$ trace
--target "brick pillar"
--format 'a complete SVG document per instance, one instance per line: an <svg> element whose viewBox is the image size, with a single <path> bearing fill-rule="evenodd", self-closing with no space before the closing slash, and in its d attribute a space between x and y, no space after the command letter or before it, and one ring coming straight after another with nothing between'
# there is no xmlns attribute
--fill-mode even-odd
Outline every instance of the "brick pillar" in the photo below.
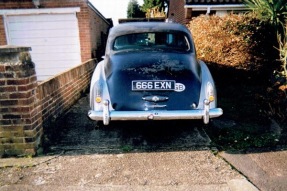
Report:
<svg viewBox="0 0 287 191"><path fill-rule="evenodd" d="M189 22L185 19L185 15L186 11L184 7L185 5L186 0L170 0L169 3L169 7L168 18L173 20L175 22L180 23L184 25Z"/></svg>
<svg viewBox="0 0 287 191"><path fill-rule="evenodd" d="M34 64L31 60L29 51L32 50L28 47L0 46L0 157L4 156L35 155L40 144L40 140L43 132L40 108L37 104L38 104L36 95L37 81Z"/></svg>

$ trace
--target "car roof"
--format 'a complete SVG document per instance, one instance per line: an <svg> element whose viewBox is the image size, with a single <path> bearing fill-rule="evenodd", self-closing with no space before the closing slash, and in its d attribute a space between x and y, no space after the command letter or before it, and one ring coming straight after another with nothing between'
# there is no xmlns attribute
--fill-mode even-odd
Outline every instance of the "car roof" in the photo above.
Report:
<svg viewBox="0 0 287 191"><path fill-rule="evenodd" d="M117 25L111 29L109 35L111 38L115 38L117 36L121 36L127 34L135 33L148 32L154 32L173 31L179 31L184 32L190 34L190 31L183 25L176 23L156 22L131 22L129 23L125 23Z"/></svg>

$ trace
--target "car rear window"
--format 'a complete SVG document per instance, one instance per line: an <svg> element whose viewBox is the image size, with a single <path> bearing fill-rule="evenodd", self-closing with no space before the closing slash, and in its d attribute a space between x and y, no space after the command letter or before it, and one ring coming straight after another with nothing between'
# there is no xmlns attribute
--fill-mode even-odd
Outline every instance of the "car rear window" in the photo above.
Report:
<svg viewBox="0 0 287 191"><path fill-rule="evenodd" d="M163 50L167 49L185 52L191 51L191 47L189 42L188 39L184 33L157 32L155 33L147 32L149 33L141 33L129 34L117 37L114 42L113 46L113 50L120 50L133 49L137 50L146 49L163 49Z"/></svg>

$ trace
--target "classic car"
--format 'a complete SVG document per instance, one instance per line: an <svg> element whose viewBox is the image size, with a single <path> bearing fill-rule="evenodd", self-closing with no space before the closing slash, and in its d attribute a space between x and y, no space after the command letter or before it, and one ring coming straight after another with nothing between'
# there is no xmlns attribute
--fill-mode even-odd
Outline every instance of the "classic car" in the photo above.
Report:
<svg viewBox="0 0 287 191"><path fill-rule="evenodd" d="M217 96L214 81L210 72L206 64L202 61L197 59L195 47L190 31L183 25L174 23L156 22L136 22L130 23L120 24L112 28L109 33L105 54L102 61L98 63L93 74L90 87L90 109L88 113L89 118L96 121L102 121L104 125L108 125L112 120L175 120L202 119L205 124L209 123L210 119L223 114L222 108L217 108Z"/></svg>

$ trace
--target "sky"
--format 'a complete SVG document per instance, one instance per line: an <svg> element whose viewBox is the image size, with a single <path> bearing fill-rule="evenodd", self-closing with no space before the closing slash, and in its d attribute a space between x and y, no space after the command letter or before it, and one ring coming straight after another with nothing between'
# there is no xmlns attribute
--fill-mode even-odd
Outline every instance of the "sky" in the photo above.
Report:
<svg viewBox="0 0 287 191"><path fill-rule="evenodd" d="M89 0L102 15L107 18L112 18L113 20L114 25L118 24L118 19L121 18L126 18L127 16L127 10L128 2L131 0ZM143 4L143 0L137 0L140 6L141 5Z"/></svg>

